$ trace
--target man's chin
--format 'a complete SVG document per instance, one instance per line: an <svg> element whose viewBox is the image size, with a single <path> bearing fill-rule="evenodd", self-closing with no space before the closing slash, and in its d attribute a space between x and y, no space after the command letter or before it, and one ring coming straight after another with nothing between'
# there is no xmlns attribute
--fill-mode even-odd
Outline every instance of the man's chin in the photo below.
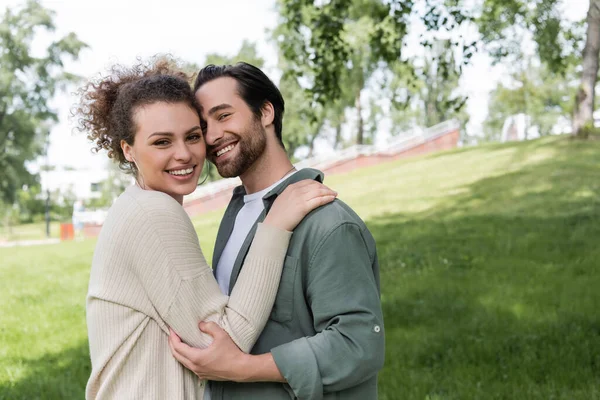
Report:
<svg viewBox="0 0 600 400"><path fill-rule="evenodd" d="M222 169L217 168L217 170L220 176L224 178L233 178L239 176L239 174L236 174L235 171L233 171L226 169L222 170Z"/></svg>
<svg viewBox="0 0 600 400"><path fill-rule="evenodd" d="M219 174L224 178L231 178L240 176L242 172L240 172L240 168L235 165L232 165L228 163L229 164L221 165L217 165L216 167Z"/></svg>

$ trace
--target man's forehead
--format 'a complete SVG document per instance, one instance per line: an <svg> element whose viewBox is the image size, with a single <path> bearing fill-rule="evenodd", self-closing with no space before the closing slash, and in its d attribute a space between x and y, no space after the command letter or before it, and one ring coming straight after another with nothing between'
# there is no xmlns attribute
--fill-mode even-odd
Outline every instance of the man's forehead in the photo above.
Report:
<svg viewBox="0 0 600 400"><path fill-rule="evenodd" d="M239 102L243 101L239 94L237 82L234 78L224 77L215 79L204 84L196 91L196 97L200 107L202 114L209 113L215 108L224 108L225 105L232 107L239 106ZM216 82L220 80L222 82Z"/></svg>
<svg viewBox="0 0 600 400"><path fill-rule="evenodd" d="M227 96L238 95L238 87L237 82L234 78L228 77L220 77L205 83L197 89L196 94L199 100L206 99L221 97Z"/></svg>

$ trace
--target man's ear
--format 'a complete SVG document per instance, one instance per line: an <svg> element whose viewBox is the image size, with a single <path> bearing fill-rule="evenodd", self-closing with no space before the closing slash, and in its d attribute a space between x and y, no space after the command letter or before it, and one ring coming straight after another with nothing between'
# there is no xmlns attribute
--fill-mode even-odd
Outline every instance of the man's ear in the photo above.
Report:
<svg viewBox="0 0 600 400"><path fill-rule="evenodd" d="M261 108L261 115L262 113L261 121L263 126L266 127L272 124L273 124L275 113L273 105L270 102L266 101L265 102Z"/></svg>
<svg viewBox="0 0 600 400"><path fill-rule="evenodd" d="M125 157L127 161L132 162L134 162L134 158L132 152L132 146L128 144L125 140L121 140L120 145Z"/></svg>

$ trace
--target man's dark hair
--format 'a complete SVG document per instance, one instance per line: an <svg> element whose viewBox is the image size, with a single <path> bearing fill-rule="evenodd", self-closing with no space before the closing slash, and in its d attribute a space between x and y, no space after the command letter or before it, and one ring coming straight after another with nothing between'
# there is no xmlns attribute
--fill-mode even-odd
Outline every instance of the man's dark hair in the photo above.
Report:
<svg viewBox="0 0 600 400"><path fill-rule="evenodd" d="M258 68L250 64L244 62L240 62L234 65L221 65L219 66L211 64L206 66L200 70L196 78L194 86L194 93L204 84L215 79L223 77L229 77L237 80L238 93L252 111L256 118L262 118L262 108L266 102L271 103L274 109L274 123L275 133L281 144L285 148L282 138L282 122L284 111L284 100L279 90L273 82Z"/></svg>

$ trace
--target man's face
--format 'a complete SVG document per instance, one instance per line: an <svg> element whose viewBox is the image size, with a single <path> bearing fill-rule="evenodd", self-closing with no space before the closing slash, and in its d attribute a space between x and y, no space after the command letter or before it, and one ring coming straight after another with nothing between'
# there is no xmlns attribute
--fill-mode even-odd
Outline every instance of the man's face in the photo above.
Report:
<svg viewBox="0 0 600 400"><path fill-rule="evenodd" d="M196 91L196 97L202 109L202 118L206 126L204 133L207 146L207 157L217 168L220 175L224 177L232 177L239 176L246 172L265 151L267 139L265 130L260 118L256 117L243 99L238 95L236 79L223 77L207 82Z"/></svg>

